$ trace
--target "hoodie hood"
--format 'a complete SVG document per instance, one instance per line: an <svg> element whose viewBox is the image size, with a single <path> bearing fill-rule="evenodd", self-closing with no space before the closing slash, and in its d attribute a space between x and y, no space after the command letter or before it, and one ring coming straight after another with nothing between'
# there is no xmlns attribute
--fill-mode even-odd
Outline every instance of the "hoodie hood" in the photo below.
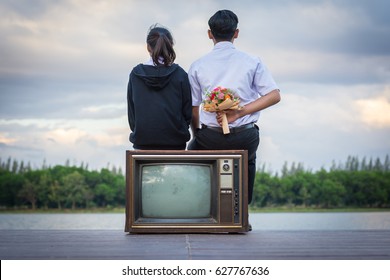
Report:
<svg viewBox="0 0 390 280"><path fill-rule="evenodd" d="M133 70L134 75L138 77L143 80L146 85L150 87L160 89L165 87L169 82L171 78L173 73L177 70L178 66L177 64L173 64L167 67L162 65L158 66L153 66L149 65L139 64Z"/></svg>

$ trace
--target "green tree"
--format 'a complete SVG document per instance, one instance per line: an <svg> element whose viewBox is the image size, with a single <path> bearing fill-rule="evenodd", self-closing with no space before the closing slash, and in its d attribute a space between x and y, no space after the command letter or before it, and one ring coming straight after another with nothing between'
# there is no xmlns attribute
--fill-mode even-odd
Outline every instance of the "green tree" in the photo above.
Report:
<svg viewBox="0 0 390 280"><path fill-rule="evenodd" d="M45 170L41 172L39 179L39 184L38 182L39 187L38 192L38 199L39 203L44 207L42 208L48 209L49 207L50 200L49 195L50 191L50 187L52 184L51 176L49 172L46 170Z"/></svg>
<svg viewBox="0 0 390 280"><path fill-rule="evenodd" d="M97 185L95 189L95 196L100 206L105 207L108 205L112 205L114 201L116 194L115 189L110 186L109 185L104 183L101 183Z"/></svg>
<svg viewBox="0 0 390 280"><path fill-rule="evenodd" d="M22 188L24 183L24 177L19 174L14 174L7 170L1 168L0 173L0 206L5 207L13 207L21 204L20 197L17 195Z"/></svg>
<svg viewBox="0 0 390 280"><path fill-rule="evenodd" d="M116 206L125 206L126 202L126 193L125 178L120 172L119 174L115 176L114 188L116 193L115 198Z"/></svg>
<svg viewBox="0 0 390 280"><path fill-rule="evenodd" d="M38 195L39 185L30 181L31 180L26 179L21 190L19 191L18 195L23 199L30 203L31 205L32 210L35 210L36 208L37 199Z"/></svg>
<svg viewBox="0 0 390 280"><path fill-rule="evenodd" d="M77 171L74 171L74 172L63 177L63 185L65 192L66 190L67 197L67 201L71 203L71 207L72 209L76 209L76 205L81 203L85 201L85 200L88 196L88 186L86 185L84 176Z"/></svg>
<svg viewBox="0 0 390 280"><path fill-rule="evenodd" d="M54 203L57 207L57 209L62 209L62 204L66 199L66 195L57 180L55 180L50 184L49 189L48 197L50 201L50 202Z"/></svg>
<svg viewBox="0 0 390 280"><path fill-rule="evenodd" d="M335 182L329 179L325 179L321 184L320 188L319 189L319 200L320 204L326 208L333 207L335 207L343 205L343 198L346 192L345 187L341 184L339 182Z"/></svg>
<svg viewBox="0 0 390 280"><path fill-rule="evenodd" d="M253 202L252 204L257 207L263 207L271 205L273 203L271 195L271 189L273 185L271 174L267 173L263 171L259 171L256 173L255 180L253 194Z"/></svg>

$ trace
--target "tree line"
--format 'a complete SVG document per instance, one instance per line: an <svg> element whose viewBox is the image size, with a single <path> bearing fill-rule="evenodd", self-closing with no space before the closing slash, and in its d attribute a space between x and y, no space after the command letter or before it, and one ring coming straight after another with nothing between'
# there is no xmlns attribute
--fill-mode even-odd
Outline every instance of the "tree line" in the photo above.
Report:
<svg viewBox="0 0 390 280"><path fill-rule="evenodd" d="M384 208L390 207L390 161L387 155L384 160L378 159L369 159L350 156L345 163L333 163L329 170L323 169L315 172L309 169L305 169L302 163L285 163L280 172L273 173L267 170L264 164L256 173L252 207L266 207L295 206L304 207L333 208L337 207ZM39 209L82 209L118 207L124 207L126 202L125 193L125 178L120 167L104 168L100 170L88 170L88 165L83 163L79 166L71 166L68 160L65 165L47 166L44 161L41 168L31 168L30 164L16 161L9 158L3 162L0 157L0 209L16 209L20 208Z"/></svg>
<svg viewBox="0 0 390 280"><path fill-rule="evenodd" d="M0 160L0 208L7 209L14 208L49 209L68 209L84 208L88 209L92 208L123 207L125 204L125 179L121 169L114 166L111 169L107 168L103 168L99 171L95 170L92 171L88 170L88 166L83 163L79 166L71 166L68 160L65 165L47 166L44 161L41 168L37 169L33 169L30 164L25 164L9 158L5 161Z"/></svg>
<svg viewBox="0 0 390 280"><path fill-rule="evenodd" d="M358 157L350 156L345 163L333 163L329 170L324 169L314 172L311 170L306 170L302 164L293 163L289 166L286 162L279 174L277 173L273 175L269 172L265 172L264 167L260 171L256 173L253 200L253 207L264 207L295 206L325 208L352 207L365 208L390 208L390 160L388 154L383 161L379 158L373 159L359 159Z"/></svg>

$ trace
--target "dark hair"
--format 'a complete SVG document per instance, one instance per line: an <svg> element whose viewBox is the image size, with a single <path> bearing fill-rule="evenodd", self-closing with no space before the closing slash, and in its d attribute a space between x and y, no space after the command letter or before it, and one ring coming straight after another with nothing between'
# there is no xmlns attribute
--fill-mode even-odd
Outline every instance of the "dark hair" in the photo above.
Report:
<svg viewBox="0 0 390 280"><path fill-rule="evenodd" d="M232 39L237 28L238 22L238 17L232 11L228 10L219 10L209 19L208 24L210 28L212 34L217 41L229 41Z"/></svg>
<svg viewBox="0 0 390 280"><path fill-rule="evenodd" d="M151 52L151 56L154 64L158 65L162 65L161 60L159 62L159 58L163 58L163 64L166 66L172 65L176 57L173 47L173 38L170 32L166 28L159 26L156 24L151 26L148 33L146 42L150 48Z"/></svg>

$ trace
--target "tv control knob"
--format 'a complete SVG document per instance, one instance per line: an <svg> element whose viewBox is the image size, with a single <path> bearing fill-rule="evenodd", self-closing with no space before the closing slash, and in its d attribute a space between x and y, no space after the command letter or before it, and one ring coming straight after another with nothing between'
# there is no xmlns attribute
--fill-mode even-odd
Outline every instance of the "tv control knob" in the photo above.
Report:
<svg viewBox="0 0 390 280"><path fill-rule="evenodd" d="M222 167L222 169L226 172L230 170L230 165L228 164L224 164Z"/></svg>

